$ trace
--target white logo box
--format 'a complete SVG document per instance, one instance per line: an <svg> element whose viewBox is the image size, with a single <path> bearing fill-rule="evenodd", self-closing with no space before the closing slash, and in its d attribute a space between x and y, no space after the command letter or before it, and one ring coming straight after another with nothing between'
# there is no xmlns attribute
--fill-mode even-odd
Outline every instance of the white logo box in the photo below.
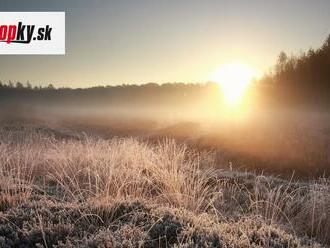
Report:
<svg viewBox="0 0 330 248"><path fill-rule="evenodd" d="M9 43L5 40L1 40L0 45L0 54L21 54L30 55L34 54L65 55L65 12L0 12L0 37L4 37L1 34L9 33L9 30L13 31L15 29L8 27L12 25L18 26L20 21L24 25L26 25L24 29L24 40L14 40ZM35 26L33 32L32 38L29 44L27 41L27 31L30 24ZM38 31L42 32L42 28L49 31L47 37L52 39L48 39L44 36L42 41ZM8 26L6 28L1 26ZM30 25L30 32L32 28Z"/></svg>

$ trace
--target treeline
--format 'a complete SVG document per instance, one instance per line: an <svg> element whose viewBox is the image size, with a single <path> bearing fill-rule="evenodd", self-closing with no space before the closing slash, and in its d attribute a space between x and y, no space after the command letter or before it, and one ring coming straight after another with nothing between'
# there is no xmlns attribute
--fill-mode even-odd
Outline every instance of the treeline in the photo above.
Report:
<svg viewBox="0 0 330 248"><path fill-rule="evenodd" d="M51 84L44 87L32 87L31 84L18 82L14 83L11 82L6 84L0 82L0 103L6 102L25 103L25 102L38 104L40 103L55 104L59 103L63 104L78 105L85 104L89 105L112 104L130 105L131 104L165 104L172 105L189 103L198 101L206 96L219 99L218 89L215 83L194 84L176 83L169 83L160 85L155 83L151 83L140 85L100 86L82 89L62 88L56 88Z"/></svg>
<svg viewBox="0 0 330 248"><path fill-rule="evenodd" d="M0 81L0 90L10 89L14 89L21 90L19 89L36 90L51 89L55 89L55 88L52 84L48 84L50 85L44 87L40 86L34 86L34 88L28 80L26 83L18 82L20 81L14 82L10 80L6 83Z"/></svg>
<svg viewBox="0 0 330 248"><path fill-rule="evenodd" d="M276 64L272 71L264 76L264 77L260 82L264 85L270 86L270 97L274 99L278 102L296 104L330 105L330 34L321 47L317 49L310 49L306 52L304 52L297 56L295 55L288 56L285 52L281 52L279 56Z"/></svg>

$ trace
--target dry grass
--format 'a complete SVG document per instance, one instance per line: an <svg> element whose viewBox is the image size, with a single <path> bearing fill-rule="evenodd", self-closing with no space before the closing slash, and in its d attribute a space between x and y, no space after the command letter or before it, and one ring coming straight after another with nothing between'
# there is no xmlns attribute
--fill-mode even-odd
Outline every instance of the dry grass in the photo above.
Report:
<svg viewBox="0 0 330 248"><path fill-rule="evenodd" d="M150 144L135 138L113 138L108 140L84 135L31 127L21 128L1 128L0 133L0 247L7 247L71 247L226 247L318 247L316 241L324 245L330 244L330 186L327 178L312 182L293 182L270 177L217 169L213 153L194 151L172 140L166 139L156 144Z"/></svg>

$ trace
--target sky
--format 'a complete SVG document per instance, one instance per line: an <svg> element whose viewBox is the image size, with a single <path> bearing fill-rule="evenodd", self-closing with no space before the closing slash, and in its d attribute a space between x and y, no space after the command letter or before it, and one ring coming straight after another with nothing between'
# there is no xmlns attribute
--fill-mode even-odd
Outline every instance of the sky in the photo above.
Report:
<svg viewBox="0 0 330 248"><path fill-rule="evenodd" d="M66 11L66 55L0 55L0 80L7 82L8 80L24 82L28 81L34 85L47 85L51 83L58 87L88 87L98 85L137 84L152 82L164 83L169 82L204 82L209 80L211 74L224 64L234 62L244 63L261 72L265 72L274 65L280 50L292 54L298 54L311 48L319 48L330 32L330 0L324 0L215 0L59 0L55 1L47 0L0 0L0 11Z"/></svg>

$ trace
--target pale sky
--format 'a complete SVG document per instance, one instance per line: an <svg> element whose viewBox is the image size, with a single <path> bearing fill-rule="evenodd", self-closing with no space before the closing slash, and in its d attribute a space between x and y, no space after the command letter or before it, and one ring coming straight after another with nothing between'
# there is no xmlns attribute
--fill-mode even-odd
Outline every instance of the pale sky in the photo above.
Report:
<svg viewBox="0 0 330 248"><path fill-rule="evenodd" d="M66 11L66 55L38 55L0 55L0 80L5 81L9 80L26 82L28 80L34 85L43 85L52 83L56 86L81 87L110 84L159 82L206 82L212 73L223 64L238 61L264 72L274 64L280 51L297 54L301 51L319 47L330 32L330 0L324 0L199 0L81 0L61 0L57 1L43 0L20 1L16 0L0 0L0 11Z"/></svg>

